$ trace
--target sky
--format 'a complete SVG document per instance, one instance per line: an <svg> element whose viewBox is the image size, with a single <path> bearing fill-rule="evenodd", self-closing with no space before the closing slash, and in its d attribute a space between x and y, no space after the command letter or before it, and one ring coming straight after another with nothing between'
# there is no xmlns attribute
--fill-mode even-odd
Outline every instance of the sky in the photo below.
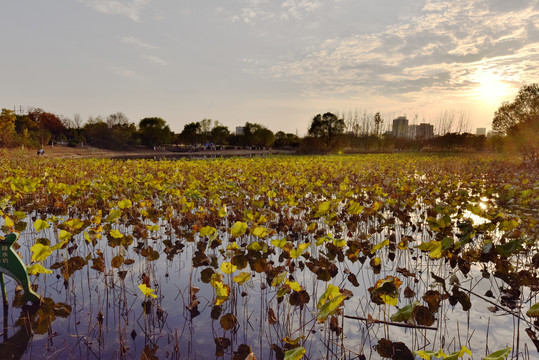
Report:
<svg viewBox="0 0 539 360"><path fill-rule="evenodd" d="M145 117L162 117L174 132L181 132L185 124L208 118L219 121L233 130L247 121L262 124L272 130L305 134L313 117L321 112L381 114L387 125L397 116L406 115L412 122L436 122L444 112L464 114L472 131L479 127L490 128L494 113L502 101L511 101L522 85L539 81L539 0L216 0L20 0L1 3L0 39L3 50L0 59L0 106L8 109L37 107L70 118L79 113L82 120L122 112L135 124Z"/></svg>

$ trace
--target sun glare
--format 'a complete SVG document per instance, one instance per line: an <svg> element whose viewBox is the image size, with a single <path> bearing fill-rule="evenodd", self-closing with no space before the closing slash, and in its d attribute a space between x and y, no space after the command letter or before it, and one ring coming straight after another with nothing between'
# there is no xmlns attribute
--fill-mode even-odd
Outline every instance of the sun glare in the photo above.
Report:
<svg viewBox="0 0 539 360"><path fill-rule="evenodd" d="M493 71L485 71L478 74L477 80L476 80L479 84L476 90L477 98L481 100L486 104L491 106L495 106L500 104L507 96L511 94L512 90L510 86L501 75Z"/></svg>

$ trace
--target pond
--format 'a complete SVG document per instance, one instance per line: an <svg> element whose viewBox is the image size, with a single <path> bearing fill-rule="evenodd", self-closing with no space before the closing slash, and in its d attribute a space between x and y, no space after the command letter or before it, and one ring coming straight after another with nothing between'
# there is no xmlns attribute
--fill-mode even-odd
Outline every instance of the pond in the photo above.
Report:
<svg viewBox="0 0 539 360"><path fill-rule="evenodd" d="M5 277L9 306L4 308L4 330L0 358L45 359L85 358L248 359L340 359L421 358L423 351L461 352L463 358L479 359L504 348L509 357L525 359L537 358L535 318L526 313L537 301L537 202L539 198L538 175L514 163L484 156L372 155L352 156L159 161L63 160L25 161L4 165L2 211L4 233L20 232L18 252L36 274L30 277L43 301L37 305L24 304L14 280Z"/></svg>

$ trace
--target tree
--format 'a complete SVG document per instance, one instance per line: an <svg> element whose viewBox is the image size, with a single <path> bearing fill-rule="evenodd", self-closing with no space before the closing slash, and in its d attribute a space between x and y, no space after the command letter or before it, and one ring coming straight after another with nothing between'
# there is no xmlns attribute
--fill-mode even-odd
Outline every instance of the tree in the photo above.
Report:
<svg viewBox="0 0 539 360"><path fill-rule="evenodd" d="M15 133L16 135L15 129L15 125L16 117L13 111L3 108L0 114L0 146L10 146L15 143L14 139Z"/></svg>
<svg viewBox="0 0 539 360"><path fill-rule="evenodd" d="M121 112L117 112L108 116L106 119L107 125L111 128L116 125L121 125L119 126L127 125L129 124L129 120L126 115Z"/></svg>
<svg viewBox="0 0 539 360"><path fill-rule="evenodd" d="M139 132L142 144L151 147L157 146L165 144L170 143L173 135L169 127L164 119L157 117L143 118L139 123Z"/></svg>
<svg viewBox="0 0 539 360"><path fill-rule="evenodd" d="M336 146L338 137L344 133L345 125L344 120L339 118L333 113L328 112L323 115L317 114L313 119L310 127L308 131L308 134L323 141L325 145L328 150Z"/></svg>
<svg viewBox="0 0 539 360"><path fill-rule="evenodd" d="M209 135L212 128L212 120L210 119L204 118L206 119L201 120L200 123L201 132L205 135Z"/></svg>
<svg viewBox="0 0 539 360"><path fill-rule="evenodd" d="M494 131L502 135L507 135L509 139L523 155L524 158L535 162L539 161L539 84L536 83L522 86L513 102L503 102L495 113L492 125Z"/></svg>
<svg viewBox="0 0 539 360"><path fill-rule="evenodd" d="M264 127L256 129L253 135L253 143L255 146L262 147L272 147L274 143L275 139L275 137L272 131Z"/></svg>
<svg viewBox="0 0 539 360"><path fill-rule="evenodd" d="M375 134L373 135L380 136L381 134L381 130L383 125L383 121L384 121L381 116L380 112L377 112L374 116Z"/></svg>
<svg viewBox="0 0 539 360"><path fill-rule="evenodd" d="M180 134L180 138L183 143L193 145L204 141L202 131L202 127L200 122L193 122L185 125L183 130Z"/></svg>
<svg viewBox="0 0 539 360"><path fill-rule="evenodd" d="M223 145L226 144L227 140L230 135L230 131L229 131L228 127L221 125L215 125L211 131L211 141L215 144Z"/></svg>
<svg viewBox="0 0 539 360"><path fill-rule="evenodd" d="M275 134L275 139L274 146L278 148L297 148L299 145L301 141L300 141L299 137L294 134L290 133L285 133L282 131L280 131Z"/></svg>
<svg viewBox="0 0 539 360"><path fill-rule="evenodd" d="M539 84L535 83L533 84L525 85L521 87L514 101L510 103L504 101L495 113L492 124L493 130L501 134L507 134L514 129L516 125L523 123L531 124L539 118Z"/></svg>
<svg viewBox="0 0 539 360"><path fill-rule="evenodd" d="M275 139L273 132L261 124L246 122L243 128L244 132L242 136L241 143L244 145L250 145L260 147L271 147Z"/></svg>
<svg viewBox="0 0 539 360"><path fill-rule="evenodd" d="M28 116L39 125L42 145L46 143L50 140L54 141L58 139L61 135L65 135L67 129L58 116L52 113L46 112L39 108L36 108L31 110L28 114Z"/></svg>

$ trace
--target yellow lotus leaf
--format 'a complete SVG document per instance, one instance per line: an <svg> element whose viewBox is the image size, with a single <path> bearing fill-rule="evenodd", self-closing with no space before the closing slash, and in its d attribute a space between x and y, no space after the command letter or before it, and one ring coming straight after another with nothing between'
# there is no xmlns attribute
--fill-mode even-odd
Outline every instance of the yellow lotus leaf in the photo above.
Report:
<svg viewBox="0 0 539 360"><path fill-rule="evenodd" d="M216 291L216 305L220 305L229 299L230 289L229 285L225 285L221 282L217 282L217 281L213 284Z"/></svg>
<svg viewBox="0 0 539 360"><path fill-rule="evenodd" d="M70 239L72 235L72 234L64 230L60 230L58 236L61 241L66 241Z"/></svg>
<svg viewBox="0 0 539 360"><path fill-rule="evenodd" d="M37 262L45 260L48 256L50 256L52 252L49 246L44 245L39 243L35 243L30 249L32 252L31 262Z"/></svg>
<svg viewBox="0 0 539 360"><path fill-rule="evenodd" d="M120 230L114 229L110 231L110 235L115 238L122 238L124 235L119 231Z"/></svg>
<svg viewBox="0 0 539 360"><path fill-rule="evenodd" d="M13 227L14 226L14 222L13 221L10 217L6 216L4 218L5 222L5 226L9 227Z"/></svg>
<svg viewBox="0 0 539 360"><path fill-rule="evenodd" d="M330 201L327 201L320 203L318 207L318 212L322 214L328 212L330 208L331 204L331 202Z"/></svg>
<svg viewBox="0 0 539 360"><path fill-rule="evenodd" d="M53 272L52 270L47 269L40 264L34 264L32 265L27 267L28 274L32 275L36 275L42 273L49 274Z"/></svg>
<svg viewBox="0 0 539 360"><path fill-rule="evenodd" d="M252 234L259 238L263 238L267 236L268 232L268 229L262 226L257 226L252 232Z"/></svg>
<svg viewBox="0 0 539 360"><path fill-rule="evenodd" d="M236 271L237 270L237 266L229 262L225 262L221 264L220 268L222 272L226 274L230 274Z"/></svg>
<svg viewBox="0 0 539 360"><path fill-rule="evenodd" d="M37 219L33 224L36 231L38 232L42 230L46 229L50 227L50 224L46 221L39 219Z"/></svg>
<svg viewBox="0 0 539 360"><path fill-rule="evenodd" d="M301 292L301 287L297 281L294 281L292 282L287 279L284 280L285 285L287 285L289 286L291 290L299 292L300 290Z"/></svg>
<svg viewBox="0 0 539 360"><path fill-rule="evenodd" d="M247 231L248 227L248 225L247 224L243 222L238 221L234 223L230 231L232 235L237 237L242 235Z"/></svg>
<svg viewBox="0 0 539 360"><path fill-rule="evenodd" d="M378 244L374 245L371 251L371 254L373 254L380 249L386 246L390 243L388 239L387 239Z"/></svg>
<svg viewBox="0 0 539 360"><path fill-rule="evenodd" d="M140 284L138 287L140 290L145 296L145 297L149 297L150 296L154 298L158 298L156 297L158 296L152 293L156 291L155 289L148 288L146 284Z"/></svg>
<svg viewBox="0 0 539 360"><path fill-rule="evenodd" d="M233 278L233 281L239 284L240 285L244 284L245 282L249 280L251 276L250 273L246 272L241 272L241 273Z"/></svg>

